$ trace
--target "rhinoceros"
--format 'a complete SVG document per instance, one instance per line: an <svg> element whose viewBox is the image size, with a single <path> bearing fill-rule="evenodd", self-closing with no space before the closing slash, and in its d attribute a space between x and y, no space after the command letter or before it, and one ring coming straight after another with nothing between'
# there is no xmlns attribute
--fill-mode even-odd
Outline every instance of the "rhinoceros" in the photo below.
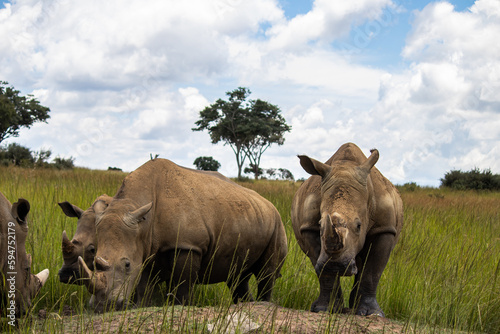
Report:
<svg viewBox="0 0 500 334"><path fill-rule="evenodd" d="M2 312L10 319L21 316L30 308L32 300L47 280L50 271L46 269L35 275L31 274L31 255L26 253L25 244L28 233L27 215L30 209L30 205L28 201L21 198L13 204L0 192L0 268L1 272L0 283L0 289L2 308Z"/></svg>
<svg viewBox="0 0 500 334"><path fill-rule="evenodd" d="M89 292L93 294L94 307L97 312L112 309L121 309L127 306L133 294L136 305L143 305L148 303L147 289L157 281L166 281L171 292L175 297L174 303L190 303L192 286L196 283L206 284L226 282L231 290L234 303L241 299L253 300L249 290L249 278L253 274L258 278L258 299L269 300L275 280L278 276L287 252L287 240L281 217L273 205L255 192L240 186L218 173L206 173L181 167L166 159L156 159L147 162L125 178L120 188L105 210L96 214L97 253L95 259L95 270L91 271L83 259L79 259Z"/></svg>
<svg viewBox="0 0 500 334"><path fill-rule="evenodd" d="M78 218L76 231L71 242L68 238L65 230L62 234L62 251L64 263L59 271L59 279L61 283L76 284L80 285L84 283L80 279L81 268L78 262L78 257L81 256L89 268L93 269L94 258L96 253L95 242L95 214L94 207L101 211L108 205L112 198L104 193L96 199L90 208L84 211L81 208L66 201L58 203L65 215L69 217Z"/></svg>
<svg viewBox="0 0 500 334"><path fill-rule="evenodd" d="M374 166L379 157L379 152L374 149L368 159L354 143L348 143L341 146L325 164L303 155L299 157L301 166L311 175L300 187L294 197L292 205L292 223L295 236L301 248L307 254L313 265L320 282L320 295L311 307L311 312L328 311L340 312L343 308L343 300L339 277L355 275L354 285L350 295L349 306L359 315L375 314L385 316L376 299L377 286L382 273L388 261L391 252L396 243L403 224L403 207L401 198L397 190Z"/></svg>

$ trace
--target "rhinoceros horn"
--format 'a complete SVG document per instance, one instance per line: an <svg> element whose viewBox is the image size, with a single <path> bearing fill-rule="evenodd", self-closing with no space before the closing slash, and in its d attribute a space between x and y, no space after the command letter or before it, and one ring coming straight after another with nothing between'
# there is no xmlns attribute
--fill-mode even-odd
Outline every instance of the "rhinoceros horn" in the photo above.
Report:
<svg viewBox="0 0 500 334"><path fill-rule="evenodd" d="M324 233L323 236L323 240L326 250L331 253L338 252L344 247L343 242L343 238L338 232L337 226L339 225L337 220L336 223L338 224L334 224L330 215L327 215L325 223ZM339 217L335 216L334 217L335 220L340 219Z"/></svg>
<svg viewBox="0 0 500 334"><path fill-rule="evenodd" d="M63 254L72 254L75 246L73 245L67 236L65 229L62 233L62 248Z"/></svg>
<svg viewBox="0 0 500 334"><path fill-rule="evenodd" d="M84 283L90 293L94 294L98 291L103 291L106 287L106 283L104 275L101 273L95 273L90 270L81 256L79 256L78 259L80 265L83 269L82 276L84 279Z"/></svg>
<svg viewBox="0 0 500 334"><path fill-rule="evenodd" d="M47 280L49 275L49 270L47 269L45 269L43 270L34 276L38 278L42 287L43 287Z"/></svg>
<svg viewBox="0 0 500 334"><path fill-rule="evenodd" d="M371 169L379 159L379 152L377 149L373 149L369 152L371 152L371 154L365 162L359 166L360 170L366 174L367 175L369 174Z"/></svg>

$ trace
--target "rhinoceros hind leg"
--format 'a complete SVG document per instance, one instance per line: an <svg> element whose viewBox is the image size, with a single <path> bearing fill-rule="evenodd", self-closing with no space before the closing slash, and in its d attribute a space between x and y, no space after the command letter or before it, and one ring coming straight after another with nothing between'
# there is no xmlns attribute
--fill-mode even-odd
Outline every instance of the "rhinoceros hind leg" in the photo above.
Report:
<svg viewBox="0 0 500 334"><path fill-rule="evenodd" d="M270 301L271 299L272 293L277 276L276 272L274 272L266 275L267 276L262 276L256 275L257 278L258 276L258 295L257 299L259 300L266 301ZM278 270L280 269L275 269Z"/></svg>

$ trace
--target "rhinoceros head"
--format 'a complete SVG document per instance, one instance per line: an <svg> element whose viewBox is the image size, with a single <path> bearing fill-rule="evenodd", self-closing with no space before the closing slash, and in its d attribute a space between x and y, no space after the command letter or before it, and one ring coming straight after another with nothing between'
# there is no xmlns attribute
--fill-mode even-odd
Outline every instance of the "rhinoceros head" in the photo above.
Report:
<svg viewBox="0 0 500 334"><path fill-rule="evenodd" d="M81 256L89 268L93 269L94 258L96 253L95 240L95 221L96 219L95 210L102 211L106 208L112 198L105 193L97 198L91 207L85 211L77 206L67 202L58 203L64 213L69 217L74 217L78 219L76 231L71 242L67 236L66 231L62 232L62 250L64 263L59 272L59 279L61 283L78 284L83 285L80 274L83 268L78 264L78 257Z"/></svg>
<svg viewBox="0 0 500 334"><path fill-rule="evenodd" d="M369 158L363 164L358 164L353 161L337 161L331 165L322 163L306 156L299 156L301 165L309 174L321 176L321 204L320 211L321 215L320 228L321 251L315 267L317 272L328 272L348 276L357 274L355 258L363 247L369 222L370 201L369 190L372 186L369 175L372 168L378 160L379 154L377 150L372 150Z"/></svg>
<svg viewBox="0 0 500 334"><path fill-rule="evenodd" d="M87 266L83 258L79 257L79 263L84 269L82 274L87 288L94 296L93 300L95 311L100 312L111 309L123 309L127 304L140 277L141 269L149 247L147 235L150 235L150 219L145 218L152 207L152 202L134 210L129 205L121 205L120 200L116 200L101 214L97 213L96 227L97 245L97 251L95 259L94 272Z"/></svg>
<svg viewBox="0 0 500 334"><path fill-rule="evenodd" d="M6 240L1 239L0 244L4 242L6 252L5 257L7 261L4 263L5 267L1 268L3 273L2 278L3 291L8 298L7 311L14 300L15 316L23 315L31 305L31 301L36 295L45 283L50 271L46 269L35 275L31 274L31 255L26 253L25 244L28 233L27 215L30 209L29 201L21 198L11 206L11 217L0 217L2 228L2 234L5 236Z"/></svg>

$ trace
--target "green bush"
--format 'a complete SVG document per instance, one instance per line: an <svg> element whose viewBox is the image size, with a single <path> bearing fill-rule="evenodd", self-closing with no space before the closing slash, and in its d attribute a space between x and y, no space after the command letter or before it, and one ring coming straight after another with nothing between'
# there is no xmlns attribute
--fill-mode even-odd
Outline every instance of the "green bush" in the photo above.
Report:
<svg viewBox="0 0 500 334"><path fill-rule="evenodd" d="M52 153L50 150L41 149L40 151L32 151L28 148L16 143L12 143L5 147L0 147L0 165L6 167L11 165L28 168L38 168L42 167L45 168L68 169L74 168L74 157L66 158L62 158L58 157L54 158L52 163L49 163L48 160Z"/></svg>
<svg viewBox="0 0 500 334"><path fill-rule="evenodd" d="M2 161L2 165L12 164L16 166L26 166L34 163L35 159L33 158L32 153L29 149L21 145L14 143L10 143L6 148L0 148L0 161Z"/></svg>
<svg viewBox="0 0 500 334"><path fill-rule="evenodd" d="M71 158L66 158L56 157L54 160L53 166L58 169L70 169L74 168L74 158L70 157Z"/></svg>
<svg viewBox="0 0 500 334"><path fill-rule="evenodd" d="M465 172L458 170L453 170L445 174L444 178L441 179L441 186L450 188L458 190L500 190L500 175L492 173L489 169L481 171L477 168L467 172Z"/></svg>

